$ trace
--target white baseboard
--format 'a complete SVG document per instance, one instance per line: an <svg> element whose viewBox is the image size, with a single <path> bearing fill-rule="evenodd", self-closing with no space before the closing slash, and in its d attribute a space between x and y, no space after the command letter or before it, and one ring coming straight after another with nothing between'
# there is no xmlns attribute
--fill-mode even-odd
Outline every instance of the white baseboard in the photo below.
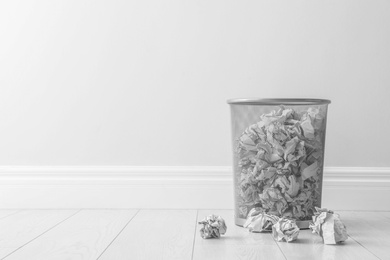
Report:
<svg viewBox="0 0 390 260"><path fill-rule="evenodd" d="M203 209L207 208L224 209L233 208L233 195L232 172L231 167L152 167L130 166L78 166L74 167L66 166L45 167L39 166L1 166L0 171L0 208L180 208ZM325 168L322 206L334 209L355 210L390 210L390 168L332 167Z"/></svg>

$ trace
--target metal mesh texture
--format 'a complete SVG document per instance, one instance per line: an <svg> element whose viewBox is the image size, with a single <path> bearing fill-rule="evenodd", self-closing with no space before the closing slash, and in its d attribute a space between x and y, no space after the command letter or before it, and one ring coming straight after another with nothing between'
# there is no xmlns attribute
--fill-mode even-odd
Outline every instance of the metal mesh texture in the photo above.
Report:
<svg viewBox="0 0 390 260"><path fill-rule="evenodd" d="M267 114L273 111L277 111L280 107L275 105L254 105L238 104L230 105L231 109L231 121L233 160L234 179L235 203L235 209L236 223L242 223L242 214L239 213L238 207L239 207L237 198L239 190L238 186L240 181L240 172L241 170L238 164L239 159L236 153L239 138L246 129L250 126L260 121L260 115ZM284 108L291 108L298 113L306 112L310 108L315 108L325 110L325 116L323 128L323 137L322 142L323 152L324 154L325 141L326 119L327 108L327 104L322 105L283 105ZM318 192L321 194L322 192L322 182L323 164L322 160L320 176L321 174L320 186ZM321 196L318 204L316 206L321 206Z"/></svg>

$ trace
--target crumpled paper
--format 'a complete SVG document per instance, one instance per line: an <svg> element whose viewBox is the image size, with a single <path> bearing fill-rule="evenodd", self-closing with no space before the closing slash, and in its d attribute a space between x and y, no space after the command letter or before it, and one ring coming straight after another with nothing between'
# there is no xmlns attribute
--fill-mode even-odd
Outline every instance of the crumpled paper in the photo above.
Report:
<svg viewBox="0 0 390 260"><path fill-rule="evenodd" d="M287 108L280 106L280 108L269 113L259 115L259 121L247 127L238 139L235 153L238 169L236 178L239 183L237 193L238 217L247 218L249 211L255 207L263 209L264 213L300 220L310 220L315 211L314 207L320 203L320 195L319 190L323 165L323 143L325 131L325 117L326 109L311 107L306 110Z"/></svg>
<svg viewBox="0 0 390 260"><path fill-rule="evenodd" d="M249 213L246 221L243 226L243 227L248 228L250 232L258 232L271 231L272 229L272 225L274 225L279 219L277 216L271 215L265 213L261 210L254 208L249 212Z"/></svg>
<svg viewBox="0 0 390 260"><path fill-rule="evenodd" d="M213 214L208 216L204 219L201 221L197 223L202 224L203 224L203 226L200 230L201 237L205 239L214 238L220 238L220 236L226 233L227 227L223 218L219 216Z"/></svg>
<svg viewBox="0 0 390 260"><path fill-rule="evenodd" d="M296 240L299 234L299 228L296 223L295 220L291 220L286 218L280 218L272 227L272 234L275 240L279 242L286 241L286 242L290 242Z"/></svg>
<svg viewBox="0 0 390 260"><path fill-rule="evenodd" d="M335 244L343 242L348 238L346 227L341 221L339 215L330 210L323 208L319 208L315 207L316 211L317 211L313 217L313 222L309 226L313 233L315 233L319 235L323 238L324 244Z"/></svg>

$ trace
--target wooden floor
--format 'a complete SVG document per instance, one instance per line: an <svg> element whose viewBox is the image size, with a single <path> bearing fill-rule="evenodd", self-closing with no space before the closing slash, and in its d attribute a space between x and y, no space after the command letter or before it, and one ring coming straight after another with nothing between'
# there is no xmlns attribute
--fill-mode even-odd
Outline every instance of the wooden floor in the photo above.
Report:
<svg viewBox="0 0 390 260"><path fill-rule="evenodd" d="M342 219L347 226L350 237L343 245L323 245L321 238L313 234L308 230L301 231L298 240L292 243L275 242L270 233L250 233L245 229L234 225L232 210L140 210L130 209L128 210L0 210L0 259L34 260L83 259L119 260L126 259L308 259L365 259L390 259L390 212L361 212L339 211ZM226 235L220 239L205 240L200 237L197 221L212 213L220 215L226 220L228 228Z"/></svg>

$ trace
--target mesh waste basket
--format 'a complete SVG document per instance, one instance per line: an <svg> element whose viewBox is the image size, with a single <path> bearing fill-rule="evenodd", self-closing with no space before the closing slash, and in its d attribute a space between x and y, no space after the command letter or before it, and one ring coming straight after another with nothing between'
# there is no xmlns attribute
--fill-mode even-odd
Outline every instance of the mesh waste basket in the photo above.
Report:
<svg viewBox="0 0 390 260"><path fill-rule="evenodd" d="M255 208L266 213L295 219L300 228L307 228L315 210L314 207L320 207L321 203L327 111L330 100L318 99L232 99L227 101L231 109L232 140L233 148L233 165L235 209L235 224L242 227L250 210Z"/></svg>

